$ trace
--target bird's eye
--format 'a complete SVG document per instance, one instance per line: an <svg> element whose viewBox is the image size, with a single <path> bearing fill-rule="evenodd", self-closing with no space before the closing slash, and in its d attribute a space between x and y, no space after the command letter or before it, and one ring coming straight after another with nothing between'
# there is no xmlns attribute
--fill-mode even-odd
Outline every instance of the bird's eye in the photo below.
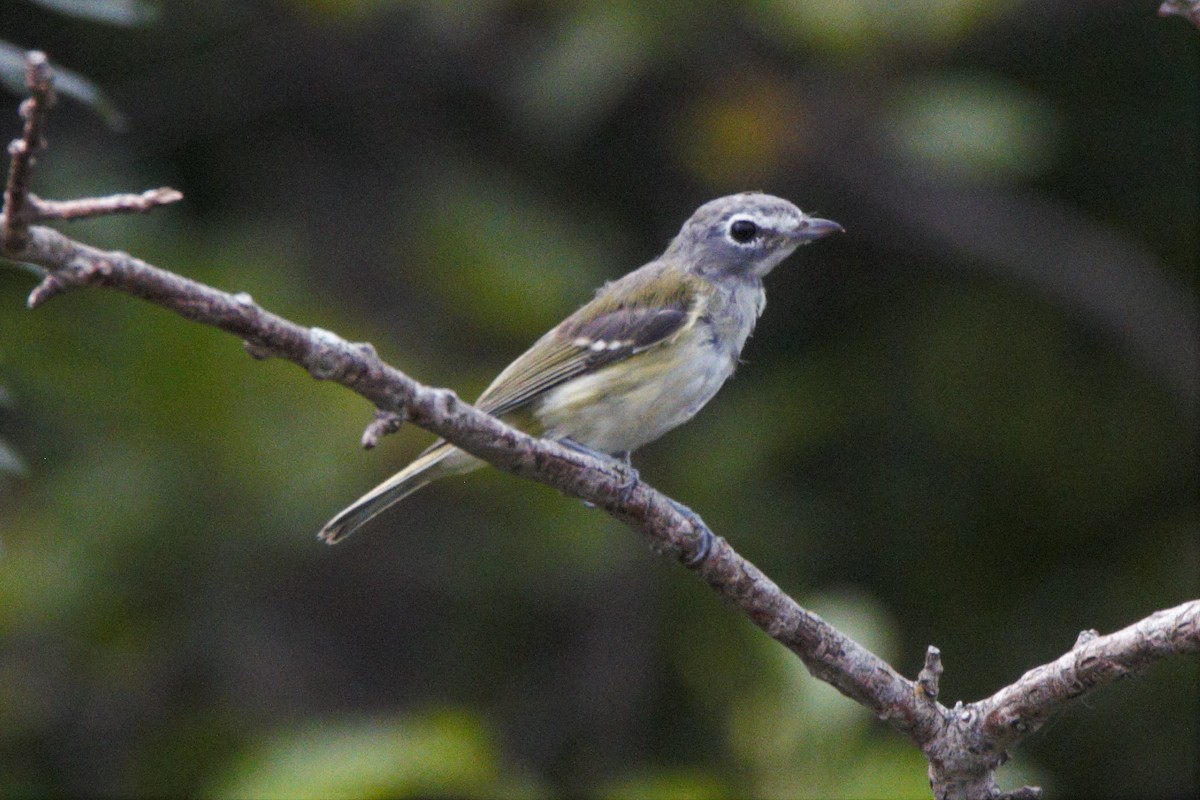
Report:
<svg viewBox="0 0 1200 800"><path fill-rule="evenodd" d="M755 238L759 231L758 226L752 221L745 219L738 219L731 224L729 228L729 234L734 241L740 244L744 244L748 243Z"/></svg>

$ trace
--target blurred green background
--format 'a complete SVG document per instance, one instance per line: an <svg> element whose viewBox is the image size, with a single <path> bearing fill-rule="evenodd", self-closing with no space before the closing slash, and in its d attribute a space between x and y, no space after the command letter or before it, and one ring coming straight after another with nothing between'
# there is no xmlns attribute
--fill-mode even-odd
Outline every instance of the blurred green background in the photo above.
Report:
<svg viewBox="0 0 1200 800"><path fill-rule="evenodd" d="M770 304L736 378L693 422L638 454L642 477L690 506L791 593L914 676L930 642L945 654L944 700L976 700L1067 650L1083 627L1109 631L1200 594L1197 480L1200 33L1181 19L1155 17L1156 1L853 0L617 3L484 0L209 2L0 0L0 37L12 48L39 48L82 79L55 112L34 191L55 198L174 185L187 200L155 215L74 224L71 234L254 298L278 313L364 341L414 377L473 397L499 369L600 284L655 256L699 203L734 190L765 189L842 223L849 234L802 251L769 278ZM36 796L927 797L922 757L860 708L823 685L677 565L653 556L630 530L546 488L491 471L434 485L334 550L313 538L328 516L403 464L432 438L412 427L365 454L356 444L372 410L362 399L280 362L253 363L234 339L109 292L74 292L31 314L23 306L36 276L9 264L0 275L0 796ZM1094 696L1050 723L999 774L1006 787L1036 780L1055 796L1197 796L1198 663L1180 658ZM0 139L17 135L17 94L0 107Z"/></svg>

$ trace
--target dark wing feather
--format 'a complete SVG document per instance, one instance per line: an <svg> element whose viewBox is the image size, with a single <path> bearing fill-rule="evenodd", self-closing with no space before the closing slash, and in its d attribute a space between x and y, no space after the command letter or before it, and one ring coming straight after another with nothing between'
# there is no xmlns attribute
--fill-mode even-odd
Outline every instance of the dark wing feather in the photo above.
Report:
<svg viewBox="0 0 1200 800"><path fill-rule="evenodd" d="M624 359L669 339L695 320L697 309L693 306L704 297L703 286L695 286L688 277L676 283L676 290L665 296L663 292L641 291L646 285L632 278L652 279L657 276L634 273L608 287L596 298L543 337L505 369L475 403L481 410L499 416L519 408L545 392L571 379Z"/></svg>

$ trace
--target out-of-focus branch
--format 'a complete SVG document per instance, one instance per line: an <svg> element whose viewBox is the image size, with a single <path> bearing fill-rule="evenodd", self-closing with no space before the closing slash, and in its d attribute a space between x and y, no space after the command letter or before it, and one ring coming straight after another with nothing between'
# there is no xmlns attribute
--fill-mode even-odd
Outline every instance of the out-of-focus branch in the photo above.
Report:
<svg viewBox="0 0 1200 800"><path fill-rule="evenodd" d="M826 176L861 204L855 229L887 240L898 225L925 248L942 250L974 268L987 269L1037 289L1076 310L1080 317L1109 332L1164 380L1189 416L1200 414L1200 369L1195 342L1200 341L1200 316L1186 284L1162 269L1146 248L1081 215L1077 210L1034 193L997 185L959 186L928 173L904 169L872 147L860 143L854 132L862 129L879 98L846 100L843 91L836 106L830 101L816 104L822 108L838 107L838 113L822 116L820 142L831 142L816 156Z"/></svg>
<svg viewBox="0 0 1200 800"><path fill-rule="evenodd" d="M1164 17L1174 15L1180 16L1190 21L1200 29L1200 0L1164 0L1158 10L1158 15Z"/></svg>
<svg viewBox="0 0 1200 800"><path fill-rule="evenodd" d="M1105 333L1169 389L1188 418L1200 417L1200 318L1192 286L1162 265L1149 246L1126 233L1090 218L1079 209L1032 189L998 182L958 182L935 169L917 169L896 157L877 137L879 109L891 103L894 86L871 80L856 82L814 71L791 96L810 131L806 152L790 169L798 176L819 166L820 178L855 204L854 232L921 257L943 257L959 269L987 271L1053 299L1088 324ZM1058 4L1055 12L1078 13L1079 4Z"/></svg>
<svg viewBox="0 0 1200 800"><path fill-rule="evenodd" d="M41 131L52 94L49 69L43 55L29 55L31 98L22 108L26 132L10 149L12 160L0 225L0 255L41 266L47 275L28 297L32 309L58 294L82 287L105 287L154 303L191 320L235 334L255 358L278 357L298 364L319 380L333 380L370 400L379 411L362 438L368 447L406 419L499 468L543 483L599 507L640 533L655 551L676 557L763 631L798 655L812 674L866 707L922 749L929 761L931 786L936 798L1025 798L1038 796L1029 786L1004 796L995 787L994 772L1007 758L1007 751L1068 702L1128 672L1174 654L1200 652L1200 600L1161 612L1107 637L1083 637L1069 654L1030 673L985 701L948 709L937 701L942 666L937 648L930 648L917 683L798 604L687 509L641 481L632 482L623 467L523 433L459 400L452 391L424 386L381 360L369 344L349 342L329 331L301 326L259 307L247 293L230 294L151 265L129 254L93 248L33 222L147 210L179 199L179 193L164 188L142 194L57 203L38 200L28 192L34 154L41 146Z"/></svg>

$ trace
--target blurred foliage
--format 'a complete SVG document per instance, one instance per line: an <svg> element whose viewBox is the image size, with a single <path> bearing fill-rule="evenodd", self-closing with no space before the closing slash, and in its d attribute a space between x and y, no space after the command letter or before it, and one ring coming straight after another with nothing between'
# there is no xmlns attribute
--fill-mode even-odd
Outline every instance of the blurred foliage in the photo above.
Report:
<svg viewBox="0 0 1200 800"><path fill-rule="evenodd" d="M939 171L961 180L977 181L1001 178L1028 178L1042 173L1053 162L1055 155L1055 118L1045 103L1014 86L1007 86L997 81L950 74L924 80L918 78L895 94L888 130L895 138L896 154L913 161L918 168Z"/></svg>
<svg viewBox="0 0 1200 800"><path fill-rule="evenodd" d="M796 48L807 46L834 55L866 57L882 48L910 49L931 45L952 46L990 22L1012 15L1022 5L1016 0L902 0L884 5L866 0L812 0L802 3L789 0L766 0L754 4L764 30L777 36L783 45Z"/></svg>
<svg viewBox="0 0 1200 800"><path fill-rule="evenodd" d="M322 721L291 728L247 753L217 785L203 794L217 798L384 798L401 796L448 797L536 797L544 795L533 784L507 785L501 780L495 747L491 744L480 720L468 713L446 711L399 720L350 722Z"/></svg>
<svg viewBox="0 0 1200 800"><path fill-rule="evenodd" d="M6 473L23 473L25 469L24 463L14 449L2 439L0 439L0 481ZM12 404L11 395L0 385L0 413L5 410Z"/></svg>
<svg viewBox="0 0 1200 800"><path fill-rule="evenodd" d="M419 378L469 395L598 285L655 256L695 205L720 193L762 187L840 221L850 234L800 253L769 277L770 303L739 374L698 418L636 457L643 477L689 505L800 600L915 676L929 642L943 650L945 701L980 698L1067 649L1083 627L1109 631L1199 594L1196 311L1200 41L1191 27L1155 17L1153 3L870 2L365 2L6 2L1 37L15 48L39 47L127 117L122 136L70 102L55 110L34 190L54 198L175 185L188 200L156 214L74 224L70 233L237 292L297 321L373 342L385 358ZM28 270L0 270L0 795L785 797L927 797L922 757L858 706L811 678L796 660L609 519L540 487L489 471L431 486L334 551L313 540L325 518L418 452L432 437L408 427L366 455L355 446L371 411L361 399L279 362L252 362L234 340L115 294L77 292L27 313ZM1102 693L1050 724L999 773L1004 786L1035 781L1060 796L1191 796L1200 792L1196 660L1178 660ZM18 131L15 94L0 108L4 139Z"/></svg>

